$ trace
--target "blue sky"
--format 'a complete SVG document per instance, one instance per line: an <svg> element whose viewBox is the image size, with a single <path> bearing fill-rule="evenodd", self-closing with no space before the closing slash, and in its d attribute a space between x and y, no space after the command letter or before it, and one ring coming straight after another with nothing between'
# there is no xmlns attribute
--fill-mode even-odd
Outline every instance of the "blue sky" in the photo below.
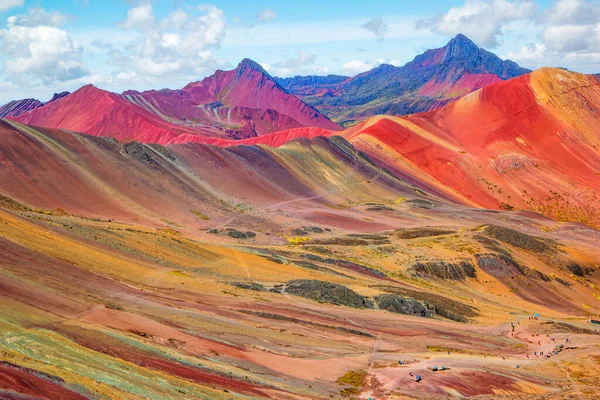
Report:
<svg viewBox="0 0 600 400"><path fill-rule="evenodd" d="M383 63L402 65L424 50L441 46L458 33L464 33L481 46L505 58L510 58L531 69L545 65L560 66L587 73L600 72L600 2L596 0L478 0L314 1L212 1L154 0L0 0L0 103L15 98L36 97L46 101L54 92L75 89L87 83L115 91L169 87L176 88L211 74L216 69L230 69L246 56L260 63L273 75L338 74L353 75Z"/></svg>

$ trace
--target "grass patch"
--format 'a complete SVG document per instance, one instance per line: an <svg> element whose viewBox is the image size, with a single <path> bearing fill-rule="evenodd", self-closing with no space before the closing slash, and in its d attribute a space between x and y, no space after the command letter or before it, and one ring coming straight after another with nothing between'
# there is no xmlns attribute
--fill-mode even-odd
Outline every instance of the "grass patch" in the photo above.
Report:
<svg viewBox="0 0 600 400"><path fill-rule="evenodd" d="M210 220L210 217L207 216L200 212L196 210L190 210L193 214L201 218L202 219L207 221Z"/></svg>
<svg viewBox="0 0 600 400"><path fill-rule="evenodd" d="M364 370L358 370L356 371L349 371L339 378L338 377L337 383L341 385L347 385L352 387L350 388L344 389L343 393L355 395L360 393L360 388L362 388L365 379L368 373Z"/></svg>

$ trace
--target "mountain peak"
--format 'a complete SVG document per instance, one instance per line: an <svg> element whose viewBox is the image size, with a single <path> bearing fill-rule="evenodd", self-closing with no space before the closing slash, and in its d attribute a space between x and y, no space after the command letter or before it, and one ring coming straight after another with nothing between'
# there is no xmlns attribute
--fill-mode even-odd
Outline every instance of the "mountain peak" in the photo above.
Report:
<svg viewBox="0 0 600 400"><path fill-rule="evenodd" d="M466 36L462 34L458 34L448 42L448 43L445 47L456 50L463 49L471 51L476 50L480 50L479 46L478 46L470 39Z"/></svg>
<svg viewBox="0 0 600 400"><path fill-rule="evenodd" d="M469 38L465 35L461 33L458 33L454 38L449 41L452 42L456 42L461 43L474 44L474 42Z"/></svg>
<svg viewBox="0 0 600 400"><path fill-rule="evenodd" d="M260 64L248 58L244 58L238 65L237 69L240 71L251 70L257 71L264 74L268 74L267 73Z"/></svg>

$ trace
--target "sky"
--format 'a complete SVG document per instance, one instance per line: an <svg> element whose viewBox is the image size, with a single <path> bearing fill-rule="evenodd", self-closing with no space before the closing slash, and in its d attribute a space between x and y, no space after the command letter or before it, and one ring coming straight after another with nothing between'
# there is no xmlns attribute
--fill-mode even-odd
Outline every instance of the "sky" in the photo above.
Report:
<svg viewBox="0 0 600 400"><path fill-rule="evenodd" d="M504 59L509 58L525 67L558 66L585 73L600 73L600 0L409 0L279 1L257 0L252 1L116 0L0 0L0 104L13 99L34 97L46 102L55 92L72 91L89 83L113 91L178 88L212 74L216 69L232 69L245 57L258 61L271 75L280 76L337 74L351 76L385 63L401 66L427 49L441 47L458 33L463 33L479 45Z"/></svg>

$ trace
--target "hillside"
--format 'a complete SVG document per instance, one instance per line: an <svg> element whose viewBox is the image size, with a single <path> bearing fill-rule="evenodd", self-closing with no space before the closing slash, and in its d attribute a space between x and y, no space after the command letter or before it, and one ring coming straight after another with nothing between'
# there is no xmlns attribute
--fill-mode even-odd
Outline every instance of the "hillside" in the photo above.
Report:
<svg viewBox="0 0 600 400"><path fill-rule="evenodd" d="M450 189L466 203L494 209L528 209L558 220L581 222L598 226L600 186L600 159L597 127L600 122L600 82L597 77L575 73L560 69L544 68L514 79L496 83L470 94L443 108L405 118L375 117L345 132L344 136L360 149L405 171L419 171L430 177L436 186Z"/></svg>
<svg viewBox="0 0 600 400"><path fill-rule="evenodd" d="M218 147L194 143L171 145L124 143L63 130L35 128L4 120L0 125L0 254L0 353L0 397L93 398L152 398L269 399L415 396L419 398L478 395L554 399L593 395L600 382L594 368L598 364L600 337L585 320L600 314L597 231L578 224L563 224L526 212L494 211L465 206L423 181L424 171L402 172L396 163L377 167L380 160L362 153L341 137L296 138L275 148L262 145ZM357 136L345 133L358 147L379 135L383 149L385 122L410 126L410 120L381 118L365 124ZM421 129L418 135L431 146L443 143ZM452 152L460 144L445 144L445 149Z"/></svg>

